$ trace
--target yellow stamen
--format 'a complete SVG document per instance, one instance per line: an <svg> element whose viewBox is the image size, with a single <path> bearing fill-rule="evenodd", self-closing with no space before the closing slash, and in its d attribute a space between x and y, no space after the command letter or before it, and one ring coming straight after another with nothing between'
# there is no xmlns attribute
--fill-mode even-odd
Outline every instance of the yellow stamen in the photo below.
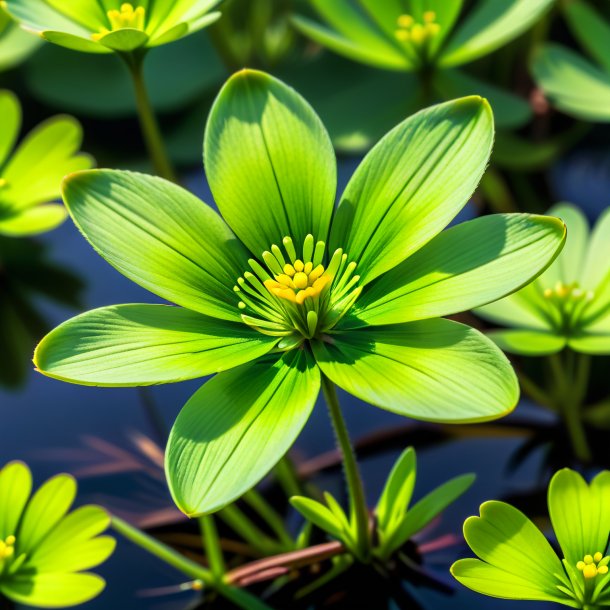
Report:
<svg viewBox="0 0 610 610"><path fill-rule="evenodd" d="M436 13L433 11L424 11L423 16L424 22L429 23L434 22L436 19Z"/></svg>
<svg viewBox="0 0 610 610"><path fill-rule="evenodd" d="M603 554L600 552L596 552L594 556L593 555L593 560L597 563L599 563L603 558Z"/></svg>
<svg viewBox="0 0 610 610"><path fill-rule="evenodd" d="M584 558L584 563L588 565L593 563L593 557L590 555L586 555Z"/></svg>
<svg viewBox="0 0 610 610"><path fill-rule="evenodd" d="M405 14L399 16L397 22L398 27L401 28L409 28L413 25L414 21L414 19L411 15Z"/></svg>
<svg viewBox="0 0 610 610"><path fill-rule="evenodd" d="M597 574L597 569L593 564L589 564L585 566L583 570L583 574L586 579L594 578Z"/></svg>
<svg viewBox="0 0 610 610"><path fill-rule="evenodd" d="M608 573L608 564L610 561L610 557L604 557L602 553L598 551L593 555L588 554L584 556L583 560L576 563L576 568L583 573L584 579L590 579L594 578L598 575L604 575Z"/></svg>
<svg viewBox="0 0 610 610"><path fill-rule="evenodd" d="M424 26L418 23L416 23L411 29L411 36L415 44L421 44L425 40L426 36L426 32Z"/></svg>
<svg viewBox="0 0 610 610"><path fill-rule="evenodd" d="M609 569L607 565L602 565L604 566L599 566L597 569L598 574L604 575L607 574Z"/></svg>
<svg viewBox="0 0 610 610"><path fill-rule="evenodd" d="M135 8L129 3L122 3L120 10L114 9L107 11L107 17L111 28L103 27L100 28L99 33L95 33L91 36L93 40L98 41L104 36L111 32L127 28L143 31L145 28L146 10L141 6Z"/></svg>
<svg viewBox="0 0 610 610"><path fill-rule="evenodd" d="M0 562L14 555L15 550L14 546L16 542L15 536L11 535L4 540L0 540Z"/></svg>
<svg viewBox="0 0 610 610"><path fill-rule="evenodd" d="M306 264L301 260L295 260L292 265L286 264L282 270L286 273L278 275L273 279L269 279L264 282L265 287L273 294L278 297L300 305L304 302L306 298L313 298L319 296L324 288L330 280L330 277L324 275L325 270L323 265L319 264L314 268L313 263L309 260Z"/></svg>
<svg viewBox="0 0 610 610"><path fill-rule="evenodd" d="M296 271L292 265L290 264L286 264L284 267L284 273L289 276L291 277L295 275Z"/></svg>
<svg viewBox="0 0 610 610"><path fill-rule="evenodd" d="M0 188L7 186L8 182L6 179L0 178Z"/></svg>

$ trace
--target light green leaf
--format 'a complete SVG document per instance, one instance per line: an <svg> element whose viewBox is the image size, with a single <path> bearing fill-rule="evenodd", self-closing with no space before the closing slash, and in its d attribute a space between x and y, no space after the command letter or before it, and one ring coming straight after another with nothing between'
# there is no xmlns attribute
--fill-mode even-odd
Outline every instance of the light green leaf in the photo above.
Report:
<svg viewBox="0 0 610 610"><path fill-rule="evenodd" d="M464 535L468 544L477 556L495 569L484 568L470 560L466 564L459 562L453 566L452 573L460 582L476 591L497 597L518 598L564 602L564 598L559 593L556 585L565 584L566 579L561 562L542 533L525 515L515 508L503 502L491 501L483 504L480 509L481 517L471 517L464 523ZM514 593L511 593L511 586L515 586Z"/></svg>
<svg viewBox="0 0 610 610"><path fill-rule="evenodd" d="M610 73L610 26L604 16L587 3L580 0L572 0L561 5L568 24L580 44Z"/></svg>
<svg viewBox="0 0 610 610"><path fill-rule="evenodd" d="M603 71L569 49L556 44L546 44L535 54L532 66L532 72L537 84L555 107L569 115L585 120L606 122L610 121L610 74Z"/></svg>
<svg viewBox="0 0 610 610"><path fill-rule="evenodd" d="M355 330L344 333L334 333L328 342L316 341L313 345L314 354L321 369L335 384L359 398L381 408L424 421L459 422L485 421L504 416L515 407L519 393L517 379L508 361L493 343L477 331L461 324L442 319L424 321Z"/></svg>
<svg viewBox="0 0 610 610"><path fill-rule="evenodd" d="M315 500L304 497L297 496L290 498L291 505L306 519L331 536L342 541L345 535L343 524L337 518L330 509Z"/></svg>
<svg viewBox="0 0 610 610"><path fill-rule="evenodd" d="M607 238L610 234L610 208L606 208L602 213L596 223L589 241L587 254L582 272L582 285L588 289L595 291L605 281L609 280L610 268L610 239Z"/></svg>
<svg viewBox="0 0 610 610"><path fill-rule="evenodd" d="M482 56L489 54L520 35L536 22L553 4L553 0L480 0L477 7L454 33L440 58L440 65L444 67L455 66L470 62Z"/></svg>
<svg viewBox="0 0 610 610"><path fill-rule="evenodd" d="M104 53L113 53L112 49L101 44L95 41L90 38L86 38L80 35L75 35L67 32L46 30L40 34L43 39L59 46L75 51L99 54Z"/></svg>
<svg viewBox="0 0 610 610"><path fill-rule="evenodd" d="M123 53L129 53L145 46L149 39L148 35L143 31L137 29L127 28L123 28L118 30L110 32L99 39L99 44L103 45L112 50Z"/></svg>
<svg viewBox="0 0 610 610"><path fill-rule="evenodd" d="M470 488L476 478L475 474L467 474L451 479L428 494L408 510L402 521L395 530L387 543L387 549L390 554L401 548L412 536L421 531L436 517Z"/></svg>
<svg viewBox="0 0 610 610"><path fill-rule="evenodd" d="M76 224L99 254L128 278L161 297L192 310L226 320L241 321L233 287L238 279L247 269L247 253L220 217L211 208L182 188L161 179L136 173L106 170L76 173L64 181L64 201Z"/></svg>
<svg viewBox="0 0 610 610"><path fill-rule="evenodd" d="M274 362L267 359L220 374L204 385L184 406L171 431L166 454L166 471L171 493L178 507L189 516L212 513L238 498L262 479L290 448L309 417L319 392L320 382L319 371L306 351L292 350Z"/></svg>
<svg viewBox="0 0 610 610"><path fill-rule="evenodd" d="M343 195L332 225L330 241L331 251L341 247L358 266L361 284L365 284L400 263L427 243L447 225L467 202L478 184L490 155L493 138L493 118L488 103L477 97L469 97L428 108L410 117L384 137L365 158L350 181Z"/></svg>
<svg viewBox="0 0 610 610"><path fill-rule="evenodd" d="M40 608L59 608L79 605L94 598L100 594L105 586L105 581L97 575L85 573L78 574L64 573L43 573L30 575L18 575L0 584L0 590L13 601Z"/></svg>
<svg viewBox="0 0 610 610"><path fill-rule="evenodd" d="M258 256L274 244L280 245L283 238L289 235L299 248L307 234L313 234L316 240L326 240L336 192L336 163L330 139L319 118L303 98L279 80L261 72L244 70L232 77L221 91L210 114L204 145L206 173L217 205L227 222L244 243Z"/></svg>
<svg viewBox="0 0 610 610"><path fill-rule="evenodd" d="M34 357L35 366L47 376L84 385L115 386L146 385L179 381L201 377L232 368L263 356L274 347L277 339L252 330L242 323L234 323L211 318L177 307L158 305L134 305L106 307L87 312L67 321L48 334L37 347Z"/></svg>
<svg viewBox="0 0 610 610"><path fill-rule="evenodd" d="M494 114L495 123L498 129L515 129L521 127L530 120L532 113L529 103L524 99L512 93L477 78L461 70L438 70L434 83L436 89L440 92L443 99L449 99L472 95L478 95L487 99L490 104Z"/></svg>
<svg viewBox="0 0 610 610"><path fill-rule="evenodd" d="M116 541L110 536L99 536L92 539L86 540L70 541L55 548L55 552L28 560L28 565L33 565L39 572L78 572L96 567L108 559L116 549Z"/></svg>
<svg viewBox="0 0 610 610"><path fill-rule="evenodd" d="M582 561L585 555L593 555L597 552L605 554L608 543L608 532L610 532L610 513L607 508L610 504L610 472L604 471L595 477L589 486L579 473L569 469L562 469L555 474L550 483L548 493L548 506L553 527L565 558L575 568L577 561Z"/></svg>
<svg viewBox="0 0 610 610"><path fill-rule="evenodd" d="M92 2L87 1L88 9L82 10L85 6L85 1L79 0L78 9L73 12L74 0L68 9L64 1L60 5L58 0L54 0L42 2L38 0L5 0L2 7L27 29L39 33L48 30L55 30L86 38L90 37L93 21L89 21ZM81 22L71 18L72 14L80 16ZM63 5L64 11L57 9ZM70 17L66 14L70 12Z"/></svg>
<svg viewBox="0 0 610 610"><path fill-rule="evenodd" d="M557 219L526 214L494 214L463 223L442 232L417 252L373 282L358 300L343 325L363 324L368 325L391 324L454 314L498 299L528 283L554 259L565 241L565 226Z"/></svg>
<svg viewBox="0 0 610 610"><path fill-rule="evenodd" d="M496 330L488 332L487 335L499 348L508 353L529 356L540 356L553 354L562 351L565 347L567 343L567 337L542 330L526 330L516 329L514 330Z"/></svg>
<svg viewBox="0 0 610 610"><path fill-rule="evenodd" d="M15 461L7 464L0 471L0 539L4 540L9 536L16 534L18 525L24 508L29 499L32 489L32 476L30 470L24 463Z"/></svg>
<svg viewBox="0 0 610 610"><path fill-rule="evenodd" d="M5 90L0 90L0 115L2 118L2 123L0 131L0 178L4 178L4 172L2 167L9 154L12 150L18 137L21 124L22 113L20 104L18 99L12 92Z"/></svg>
<svg viewBox="0 0 610 610"><path fill-rule="evenodd" d="M53 204L39 205L21 212L4 217L0 217L0 234L14 237L18 237L34 235L52 230L62 224L66 219L68 214L66 209L63 205Z"/></svg>

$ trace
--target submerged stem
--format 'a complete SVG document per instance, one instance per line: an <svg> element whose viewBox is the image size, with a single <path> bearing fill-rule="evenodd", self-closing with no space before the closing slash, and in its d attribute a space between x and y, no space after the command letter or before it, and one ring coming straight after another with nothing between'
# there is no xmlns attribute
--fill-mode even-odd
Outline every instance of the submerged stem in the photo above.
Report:
<svg viewBox="0 0 610 610"><path fill-rule="evenodd" d="M358 549L361 555L360 559L367 562L370 557L371 542L370 537L369 516L364 489L355 454L339 404L335 386L326 376L322 374L322 389L328 408L335 432L338 444L343 456L343 463L348 489L352 514L356 524Z"/></svg>

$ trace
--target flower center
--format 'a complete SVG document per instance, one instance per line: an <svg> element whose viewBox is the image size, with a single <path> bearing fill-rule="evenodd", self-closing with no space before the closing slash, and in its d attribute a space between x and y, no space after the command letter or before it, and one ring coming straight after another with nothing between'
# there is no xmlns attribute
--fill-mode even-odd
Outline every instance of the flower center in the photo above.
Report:
<svg viewBox="0 0 610 610"><path fill-rule="evenodd" d="M16 539L15 536L12 535L3 540L0 539L0 565L5 560L9 558L14 555Z"/></svg>
<svg viewBox="0 0 610 610"><path fill-rule="evenodd" d="M241 297L238 305L245 323L264 334L281 337L278 345L279 349L291 349L299 346L307 339L321 336L333 328L354 303L362 290L357 285L360 277L354 274L356 262L348 262L348 256L339 248L327 260L325 243L321 241L316 242L311 234L306 236L299 255L291 238L286 236L282 241L283 249L273 244L269 251L262 252L262 264L252 258L248 261L253 272L247 272L238 279L234 291Z"/></svg>
<svg viewBox="0 0 610 610"><path fill-rule="evenodd" d="M397 29L394 36L401 42L410 42L417 47L422 46L429 40L436 36L440 30L440 26L436 21L436 13L433 11L425 11L422 16L423 22L416 21L411 15L405 14L399 16L397 22Z"/></svg>
<svg viewBox="0 0 610 610"><path fill-rule="evenodd" d="M0 178L0 190L8 185L8 181L6 179Z"/></svg>
<svg viewBox="0 0 610 610"><path fill-rule="evenodd" d="M559 314L559 320L561 329L565 331L569 330L575 326L583 311L595 296L594 292L583 290L576 281L568 285L558 281L553 288L546 288L543 292L544 297L556 310Z"/></svg>
<svg viewBox="0 0 610 610"><path fill-rule="evenodd" d="M586 555L582 561L577 562L576 566L578 570L582 572L585 579L590 579L594 578L598 575L604 575L608 573L608 563L610 563L610 556L604 557L601 552L597 552L593 555Z"/></svg>
<svg viewBox="0 0 610 610"><path fill-rule="evenodd" d="M135 29L143 31L145 27L145 17L146 13L144 7L140 6L135 9L131 3L123 3L119 10L115 9L107 11L107 15L111 29L104 27L100 28L100 32L92 34L92 39L98 41L104 36L111 32L126 28Z"/></svg>

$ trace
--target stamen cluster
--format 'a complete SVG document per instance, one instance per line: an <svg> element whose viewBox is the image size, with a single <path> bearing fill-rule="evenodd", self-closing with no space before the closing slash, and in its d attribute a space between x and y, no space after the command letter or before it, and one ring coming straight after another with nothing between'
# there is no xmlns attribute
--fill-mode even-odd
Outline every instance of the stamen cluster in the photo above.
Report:
<svg viewBox="0 0 610 610"><path fill-rule="evenodd" d="M548 301L559 314L559 325L562 330L568 330L575 327L583 311L595 296L594 292L581 289L578 283L574 282L568 285L558 281L553 288L546 288L543 292L544 298Z"/></svg>
<svg viewBox="0 0 610 610"><path fill-rule="evenodd" d="M5 560L9 558L14 555L16 539L15 536L12 535L3 540L0 539L0 564Z"/></svg>
<svg viewBox="0 0 610 610"><path fill-rule="evenodd" d="M146 13L144 7L140 6L135 9L131 3L122 3L120 10L114 9L107 11L107 14L110 25L110 29L106 28L100 28L100 32L92 35L92 39L97 41L110 32L126 28L141 30L143 31L145 27L145 19Z"/></svg>
<svg viewBox="0 0 610 610"><path fill-rule="evenodd" d="M440 26L436 21L436 13L433 11L427 11L423 13L423 23L417 22L411 15L405 14L399 16L397 22L397 29L395 33L396 38L402 42L410 42L419 47L438 34L440 30Z"/></svg>
<svg viewBox="0 0 610 610"><path fill-rule="evenodd" d="M610 556L604 557L602 552L597 552L593 555L586 555L582 561L577 562L576 566L578 570L582 572L585 579L590 579L594 578L598 575L605 575L609 572L608 564L610 561Z"/></svg>

